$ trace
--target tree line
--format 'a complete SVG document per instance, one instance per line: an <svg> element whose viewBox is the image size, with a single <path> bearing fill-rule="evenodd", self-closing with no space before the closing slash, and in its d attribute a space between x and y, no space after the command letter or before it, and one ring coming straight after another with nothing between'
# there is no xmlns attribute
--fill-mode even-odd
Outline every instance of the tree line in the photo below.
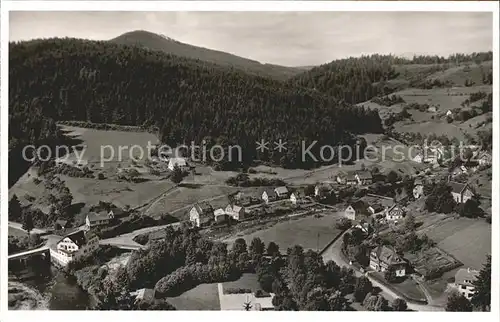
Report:
<svg viewBox="0 0 500 322"><path fill-rule="evenodd" d="M45 141L57 141L60 135L54 121L82 121L158 128L161 141L172 146L185 143L206 141L208 147L218 144L225 146L238 144L243 150L243 163L249 163L256 159L279 162L288 167L315 167L314 160L301 163L301 140L318 143L312 151L325 144L332 145L352 143L354 135L369 132L381 133L382 127L378 112L352 106L336 98L298 85L246 74L237 70L154 51L102 42L73 39L48 39L10 44L9 94L10 112L9 140L12 147ZM277 140L281 138L290 143L285 154L271 149L257 154L255 142L262 139ZM346 84L352 81L348 78L343 78Z"/></svg>

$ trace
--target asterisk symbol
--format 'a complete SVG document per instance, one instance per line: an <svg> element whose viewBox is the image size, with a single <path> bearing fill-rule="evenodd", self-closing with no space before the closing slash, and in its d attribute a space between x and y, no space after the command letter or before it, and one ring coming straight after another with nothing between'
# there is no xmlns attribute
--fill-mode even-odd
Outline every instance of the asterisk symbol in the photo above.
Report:
<svg viewBox="0 0 500 322"><path fill-rule="evenodd" d="M260 152L264 152L264 150L270 149L266 146L270 143L268 142L263 139L259 142L254 142L258 145L257 146L256 150L260 150Z"/></svg>
<svg viewBox="0 0 500 322"><path fill-rule="evenodd" d="M282 152L282 150L286 150L288 149L284 146L288 143L286 142L282 142L282 139L279 139L278 143L274 142L274 143L276 146L275 151L277 148L279 152Z"/></svg>

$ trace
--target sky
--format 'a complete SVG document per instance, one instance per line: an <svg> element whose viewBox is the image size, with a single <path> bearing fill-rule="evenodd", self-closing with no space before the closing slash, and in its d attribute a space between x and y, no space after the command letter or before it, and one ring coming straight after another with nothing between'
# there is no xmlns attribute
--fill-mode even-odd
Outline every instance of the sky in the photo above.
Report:
<svg viewBox="0 0 500 322"><path fill-rule="evenodd" d="M185 43L223 51L262 62L290 66L305 66L321 64L336 59L373 53L409 56L416 54L436 54L446 56L453 53L466 53L492 50L492 14L476 12L256 12L49 12L10 12L10 41L55 37L72 37L99 40L107 40L133 30L144 30L164 35Z"/></svg>

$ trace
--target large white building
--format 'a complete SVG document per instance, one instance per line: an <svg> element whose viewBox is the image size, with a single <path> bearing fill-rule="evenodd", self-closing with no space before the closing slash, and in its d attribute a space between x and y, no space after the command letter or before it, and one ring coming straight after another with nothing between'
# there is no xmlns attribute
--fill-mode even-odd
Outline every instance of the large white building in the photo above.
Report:
<svg viewBox="0 0 500 322"><path fill-rule="evenodd" d="M470 300L474 293L474 287L473 283L478 278L479 272L475 270L468 268L459 269L455 275L455 280L454 285L458 292L459 292L465 297Z"/></svg>
<svg viewBox="0 0 500 322"><path fill-rule="evenodd" d="M51 248L50 251L51 257L54 262L60 266L65 266L74 259L78 257L92 252L99 247L99 241L98 237L94 233L88 232L82 230L78 230L65 236L56 244L56 248Z"/></svg>

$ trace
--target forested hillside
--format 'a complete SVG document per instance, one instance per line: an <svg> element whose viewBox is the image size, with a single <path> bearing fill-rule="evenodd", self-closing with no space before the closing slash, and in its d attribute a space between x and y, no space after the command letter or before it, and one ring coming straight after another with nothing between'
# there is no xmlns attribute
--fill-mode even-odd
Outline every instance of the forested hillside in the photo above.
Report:
<svg viewBox="0 0 500 322"><path fill-rule="evenodd" d="M196 46L180 42L170 38L143 30L128 32L110 40L110 42L122 45L131 45L152 50L162 51L166 53L213 63L223 66L239 69L248 73L280 80L285 80L299 73L303 72L306 67L297 68L281 66L269 64L263 64L257 61L237 56L229 53Z"/></svg>
<svg viewBox="0 0 500 322"><path fill-rule="evenodd" d="M411 59L402 58L389 55L375 55L335 60L329 63L313 68L290 79L290 83L310 88L318 91L344 100L349 103L354 104L367 101L374 97L386 95L398 89L391 80L402 79L410 82L406 86L419 87L427 84L421 84L428 74L420 72L430 68L430 75L437 70L444 70L448 68L448 64L458 64L466 62L472 62L479 63L492 60L492 51L483 53L463 54L456 54L448 57L432 56L416 56ZM403 65L418 65L429 65L420 69L418 74L408 74L400 75L397 67ZM483 75L486 78L492 78L491 73Z"/></svg>
<svg viewBox="0 0 500 322"><path fill-rule="evenodd" d="M161 140L172 146L193 141L199 144L204 138L211 144L239 144L242 148L246 164L257 157L264 161L272 161L288 167L310 167L318 164L300 162L300 141L311 142L318 139L317 147L323 144L353 144L355 134L370 132L381 132L381 122L377 112L339 102L336 98L292 84L255 76L237 70L154 51L102 42L73 39L51 39L10 44L10 64L9 77L10 115L9 138L12 147L27 142L38 142L42 139L56 137L54 121L71 120L128 125L157 126L160 130ZM288 142L286 154L266 153L256 156L255 142L263 139L271 141L281 138Z"/></svg>

